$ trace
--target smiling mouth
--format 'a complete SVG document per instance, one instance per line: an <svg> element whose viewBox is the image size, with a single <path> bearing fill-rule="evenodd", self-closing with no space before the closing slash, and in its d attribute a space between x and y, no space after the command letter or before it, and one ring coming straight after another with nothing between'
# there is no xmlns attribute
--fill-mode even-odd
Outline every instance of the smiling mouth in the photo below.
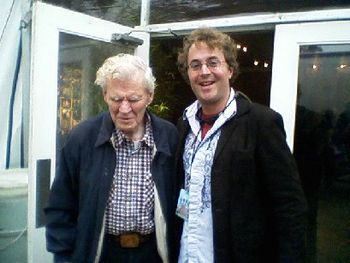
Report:
<svg viewBox="0 0 350 263"><path fill-rule="evenodd" d="M207 82L202 82L199 84L203 87L209 86L215 83L214 81L205 81Z"/></svg>

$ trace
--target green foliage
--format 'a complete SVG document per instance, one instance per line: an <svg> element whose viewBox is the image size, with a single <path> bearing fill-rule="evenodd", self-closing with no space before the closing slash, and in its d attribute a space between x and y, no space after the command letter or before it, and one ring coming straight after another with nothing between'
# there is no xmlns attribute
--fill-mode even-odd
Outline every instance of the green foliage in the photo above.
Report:
<svg viewBox="0 0 350 263"><path fill-rule="evenodd" d="M182 115L183 109L194 100L194 96L190 87L183 80L177 68L176 63L178 50L182 43L182 39L170 39L163 38L161 39L151 39L151 48L150 52L151 64L152 69L157 81L157 87L155 91L154 101L151 110L160 116L176 124L178 118Z"/></svg>
<svg viewBox="0 0 350 263"><path fill-rule="evenodd" d="M155 113L158 116L167 119L170 117L170 110L168 106L167 106L165 102L161 102L160 104L153 104L148 107L149 108L151 112Z"/></svg>

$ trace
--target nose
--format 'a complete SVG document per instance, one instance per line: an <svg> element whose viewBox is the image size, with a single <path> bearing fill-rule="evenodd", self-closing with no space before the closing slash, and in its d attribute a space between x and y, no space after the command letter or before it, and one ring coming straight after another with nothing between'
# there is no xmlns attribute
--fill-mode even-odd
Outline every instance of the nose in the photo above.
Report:
<svg viewBox="0 0 350 263"><path fill-rule="evenodd" d="M127 113L131 111L131 108L130 104L127 100L123 100L120 105L119 110L119 111L123 113Z"/></svg>
<svg viewBox="0 0 350 263"><path fill-rule="evenodd" d="M203 74L210 74L211 72L208 67L206 63L203 63L200 68L200 73Z"/></svg>

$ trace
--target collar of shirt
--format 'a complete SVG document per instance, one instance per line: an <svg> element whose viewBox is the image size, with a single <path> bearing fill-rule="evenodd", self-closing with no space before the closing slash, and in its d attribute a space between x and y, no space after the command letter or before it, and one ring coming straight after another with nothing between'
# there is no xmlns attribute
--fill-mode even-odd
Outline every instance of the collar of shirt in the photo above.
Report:
<svg viewBox="0 0 350 263"><path fill-rule="evenodd" d="M152 130L151 123L151 119L148 113L146 113L145 133L143 137L139 142L149 147L149 148L153 148L154 147L154 143ZM116 147L120 147L123 143L132 142L123 132L118 129L114 129L116 130L112 133L111 142L114 148L116 149Z"/></svg>
<svg viewBox="0 0 350 263"><path fill-rule="evenodd" d="M214 128L220 126L228 120L232 118L235 114L237 110L236 98L236 94L233 88L231 88L230 91L230 95L226 105L226 107L223 112L220 113L218 118L214 124ZM188 119L192 132L198 136L200 128L200 124L195 115L196 115L197 111L201 108L201 104L198 100L185 109L183 116L183 119Z"/></svg>

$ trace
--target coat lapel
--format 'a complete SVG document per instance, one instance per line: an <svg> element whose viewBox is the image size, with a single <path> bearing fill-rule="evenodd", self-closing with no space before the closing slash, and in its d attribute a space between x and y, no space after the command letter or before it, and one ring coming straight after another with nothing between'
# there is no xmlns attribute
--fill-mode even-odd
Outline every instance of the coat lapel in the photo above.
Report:
<svg viewBox="0 0 350 263"><path fill-rule="evenodd" d="M214 162L215 162L226 145L228 140L231 138L238 123L240 118L248 112L249 112L251 107L251 103L249 99L243 94L239 92L237 96L237 112L235 116L224 124L222 128L221 134L219 139L214 157Z"/></svg>

